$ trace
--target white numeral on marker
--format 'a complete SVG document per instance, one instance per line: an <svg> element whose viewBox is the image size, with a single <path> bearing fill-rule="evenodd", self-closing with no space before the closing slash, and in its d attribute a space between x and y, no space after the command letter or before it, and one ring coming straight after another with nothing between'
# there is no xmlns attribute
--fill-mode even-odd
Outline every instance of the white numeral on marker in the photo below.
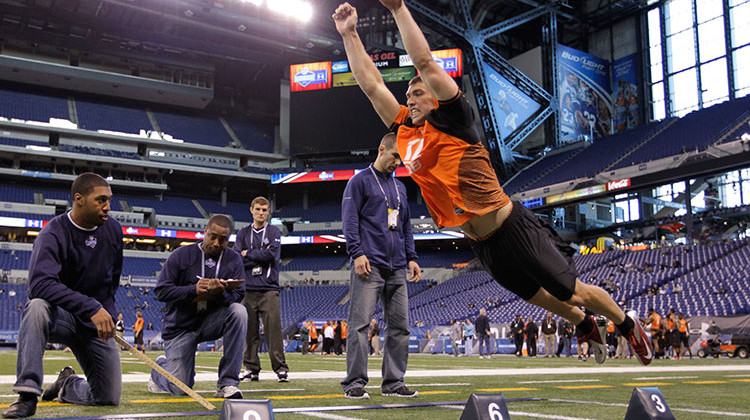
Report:
<svg viewBox="0 0 750 420"><path fill-rule="evenodd" d="M499 407L496 403L490 403L488 407L488 412L491 420L503 420L502 414Z"/></svg>
<svg viewBox="0 0 750 420"><path fill-rule="evenodd" d="M662 413L666 412L666 408L661 400L658 395L652 394L651 399L655 402L655 406L658 411Z"/></svg>

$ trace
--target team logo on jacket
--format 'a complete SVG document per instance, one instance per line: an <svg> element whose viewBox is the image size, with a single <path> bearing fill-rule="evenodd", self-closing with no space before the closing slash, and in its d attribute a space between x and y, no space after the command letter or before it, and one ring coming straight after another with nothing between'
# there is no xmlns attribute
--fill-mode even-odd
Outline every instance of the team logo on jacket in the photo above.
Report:
<svg viewBox="0 0 750 420"><path fill-rule="evenodd" d="M94 236L90 236L86 239L85 244L85 245L93 249L97 244L97 240Z"/></svg>
<svg viewBox="0 0 750 420"><path fill-rule="evenodd" d="M216 262L211 258L210 258L205 261L205 266L207 266L209 268L213 268L216 266Z"/></svg>
<svg viewBox="0 0 750 420"><path fill-rule="evenodd" d="M456 206L454 209L454 213L457 215L465 214L465 211L459 207Z"/></svg>

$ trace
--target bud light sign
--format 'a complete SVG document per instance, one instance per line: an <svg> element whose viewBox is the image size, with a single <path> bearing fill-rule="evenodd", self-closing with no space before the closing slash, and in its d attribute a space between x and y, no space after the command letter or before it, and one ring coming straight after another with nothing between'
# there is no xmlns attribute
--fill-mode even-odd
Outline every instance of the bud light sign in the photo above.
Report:
<svg viewBox="0 0 750 420"><path fill-rule="evenodd" d="M317 63L311 63L292 65L290 67L290 87L292 92L310 90L327 89L331 87L331 62L321 62Z"/></svg>

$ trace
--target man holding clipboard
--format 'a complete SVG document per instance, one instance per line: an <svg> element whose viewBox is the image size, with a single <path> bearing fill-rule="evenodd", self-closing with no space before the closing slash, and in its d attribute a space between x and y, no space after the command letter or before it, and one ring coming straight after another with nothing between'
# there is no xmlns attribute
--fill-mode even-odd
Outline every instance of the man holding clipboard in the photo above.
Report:
<svg viewBox="0 0 750 420"><path fill-rule="evenodd" d="M177 378L192 388L195 381L195 351L199 343L223 337L224 354L220 361L216 397L223 398L242 398L242 394L238 387L244 342L247 326L247 314L241 303L244 293L244 270L241 256L226 246L233 229L233 222L225 215L213 215L207 224L203 241L199 243L182 247L173 252L165 263L154 290L157 299L166 303L166 314L164 318L162 334L165 344L165 355L155 359L157 363ZM153 369L148 384L149 391L155 393L169 393L173 395L186 395L183 391Z"/></svg>

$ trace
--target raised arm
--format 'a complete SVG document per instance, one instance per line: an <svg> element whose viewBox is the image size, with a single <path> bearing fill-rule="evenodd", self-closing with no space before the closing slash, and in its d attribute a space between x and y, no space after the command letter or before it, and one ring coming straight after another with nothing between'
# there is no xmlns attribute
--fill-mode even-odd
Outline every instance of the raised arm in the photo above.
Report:
<svg viewBox="0 0 750 420"><path fill-rule="evenodd" d="M396 98L387 88L380 73L367 53L361 40L356 30L356 24L358 19L356 9L348 3L342 3L332 16L335 22L336 28L342 37L350 66L357 82L372 104L376 112L387 127L391 126L400 110L400 106Z"/></svg>
<svg viewBox="0 0 750 420"><path fill-rule="evenodd" d="M398 26L402 41L408 54L423 80L435 98L440 101L446 101L455 98L459 90L458 86L452 78L437 63L433 58L427 41L402 0L379 0L382 4L390 10Z"/></svg>

